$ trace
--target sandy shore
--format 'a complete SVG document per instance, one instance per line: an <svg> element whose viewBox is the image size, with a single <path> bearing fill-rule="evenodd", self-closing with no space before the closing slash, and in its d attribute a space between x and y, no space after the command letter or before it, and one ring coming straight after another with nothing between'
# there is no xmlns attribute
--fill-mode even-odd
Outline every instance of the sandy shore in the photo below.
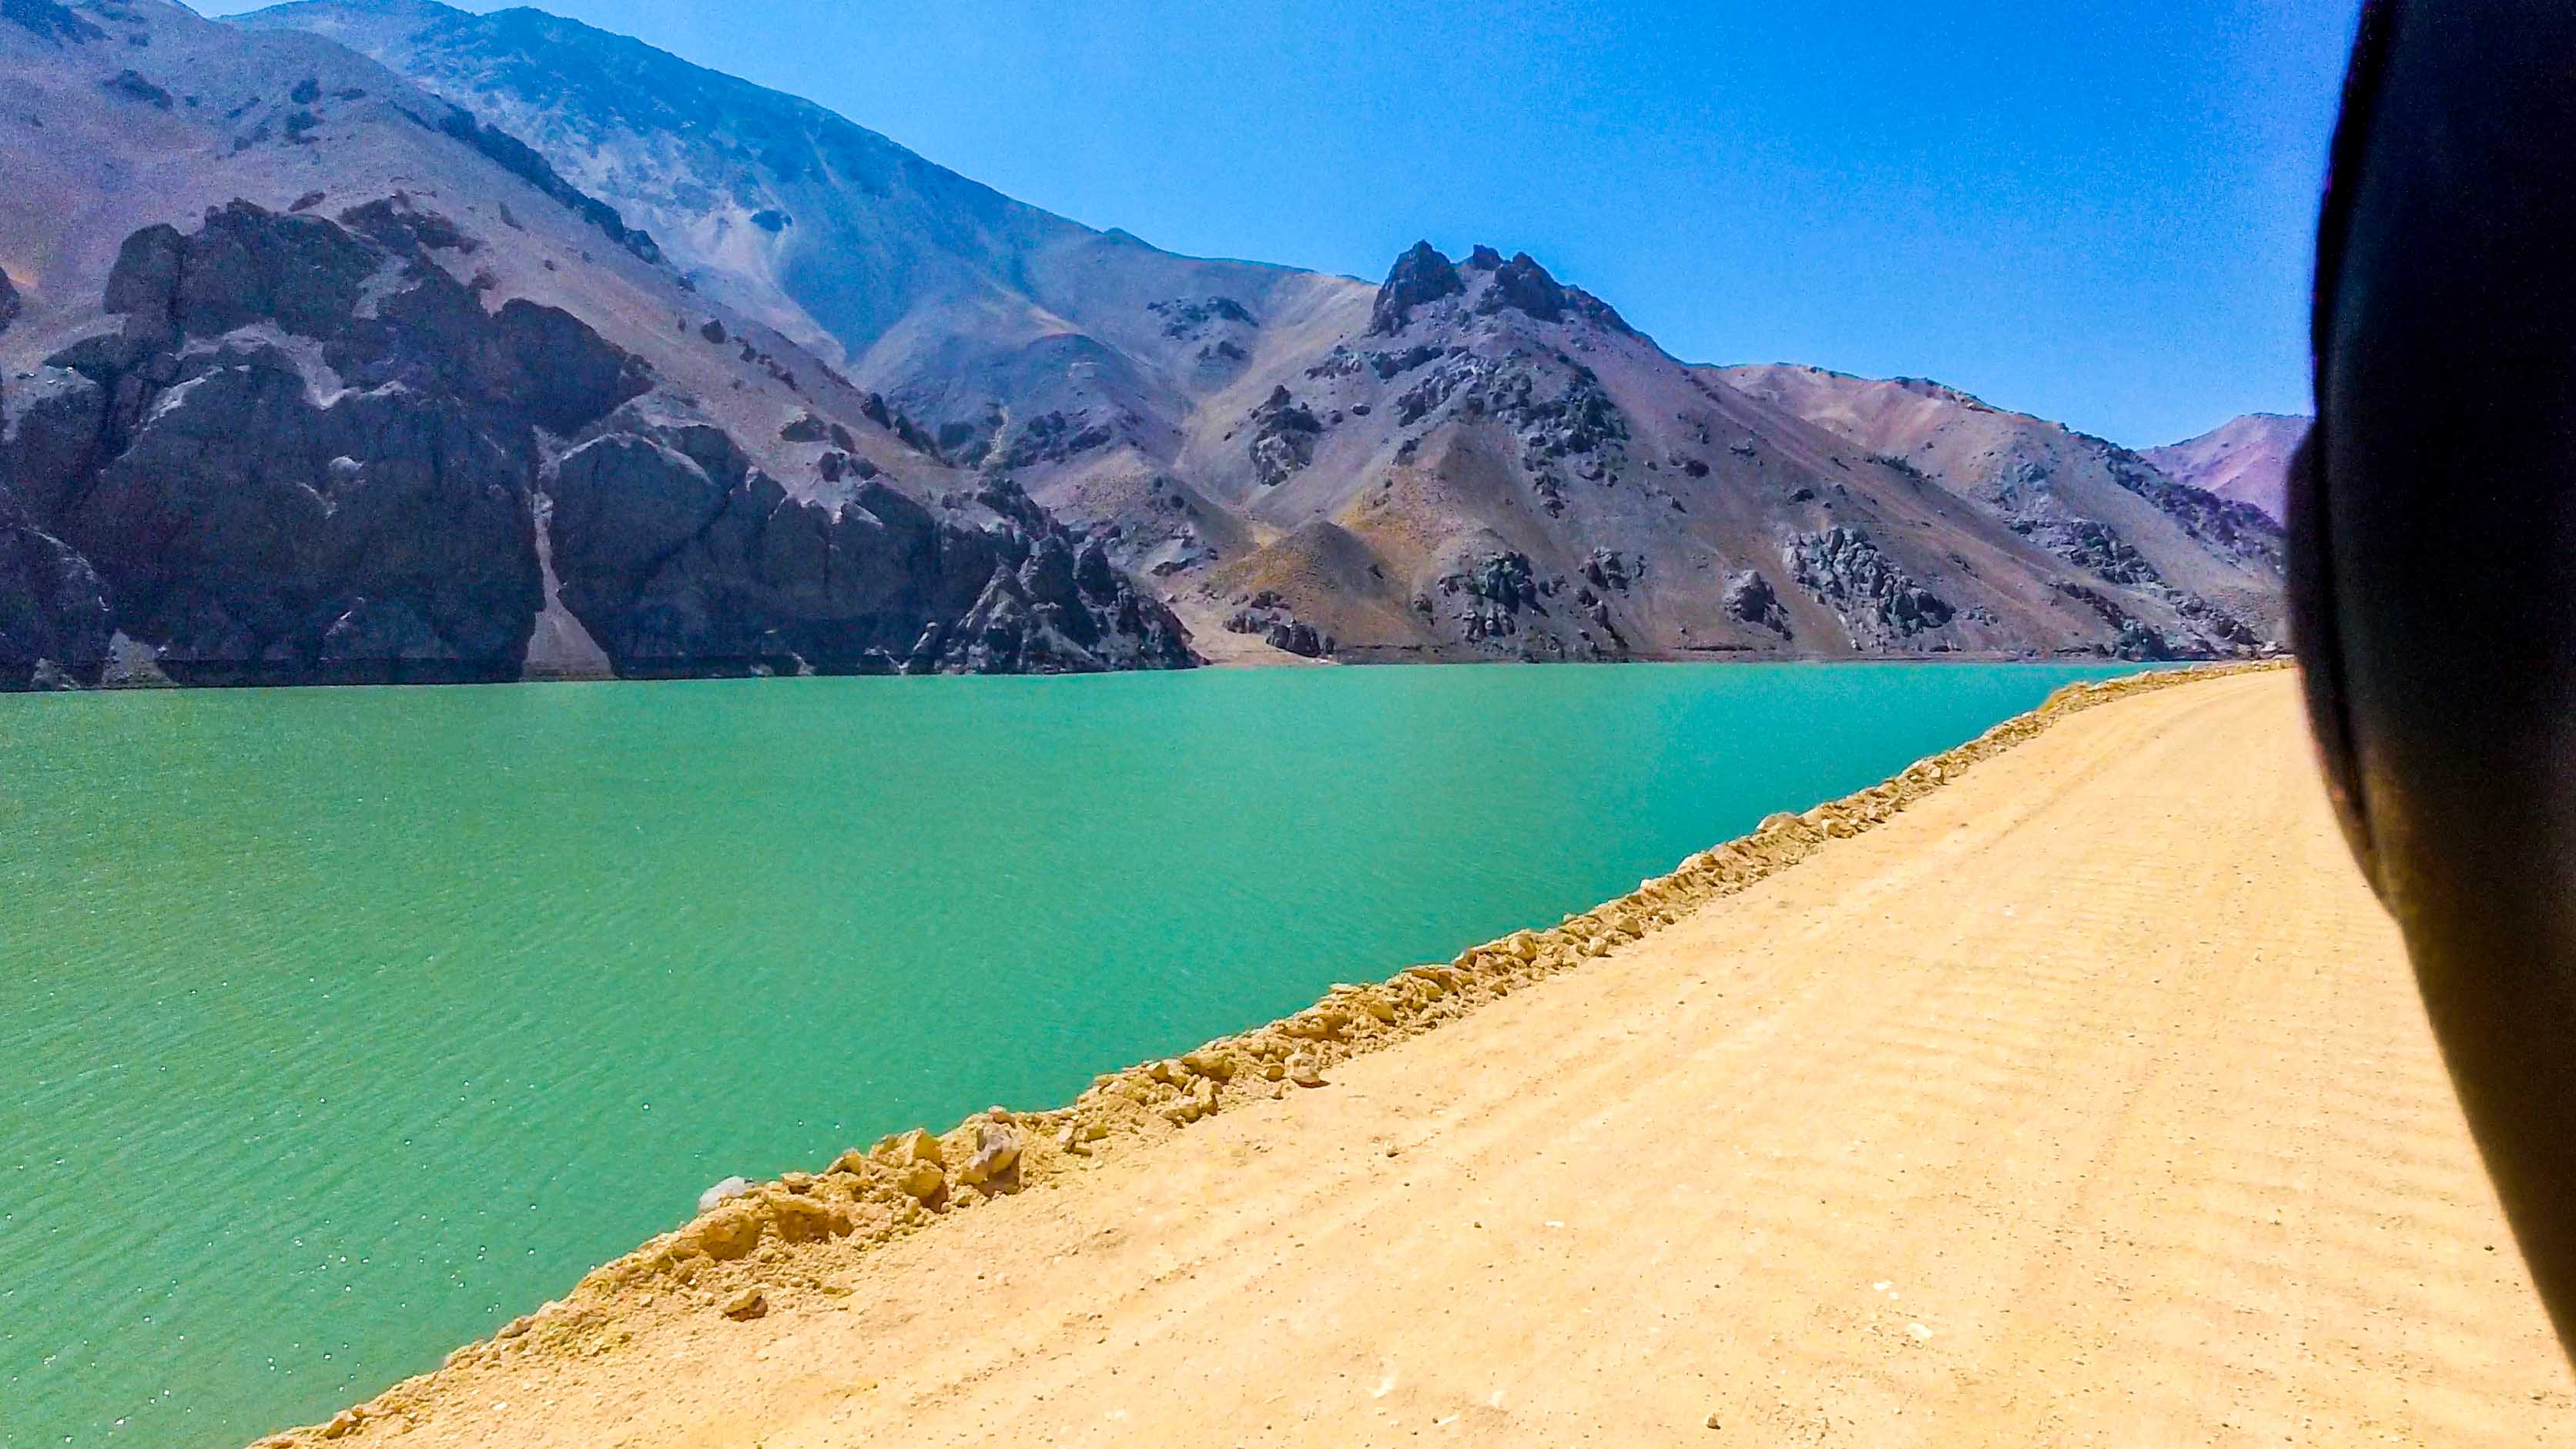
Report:
<svg viewBox="0 0 2576 1449"><path fill-rule="evenodd" d="M1074 1109L966 1125L940 1143L891 1144L812 1179L767 1186L592 1276L572 1297L298 1442L799 1448L869 1444L2540 1444L2576 1424L2576 1387L2519 1265L2424 1026L2396 936L2346 860L2311 768L2290 673L2189 682L2005 727L1985 745L1687 864L1674 878L1550 934L1515 937L1164 1067L1107 1078Z"/></svg>

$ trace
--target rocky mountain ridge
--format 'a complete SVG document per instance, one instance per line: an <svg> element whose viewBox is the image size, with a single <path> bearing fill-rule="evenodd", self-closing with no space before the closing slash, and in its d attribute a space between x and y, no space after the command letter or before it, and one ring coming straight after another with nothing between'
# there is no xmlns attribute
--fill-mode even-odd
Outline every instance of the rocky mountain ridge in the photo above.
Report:
<svg viewBox="0 0 2576 1449"><path fill-rule="evenodd" d="M411 679L864 670L1128 668L1219 661L1893 657L2207 657L2270 652L2281 640L2279 527L2120 448L1926 382L1872 382L1809 369L1690 366L1529 255L1412 247L1380 283L1172 254L1011 201L820 108L533 9L475 16L424 0L309 0L220 24L160 0L7 0L0 72L24 83L26 114L0 118L0 154L26 182L1 202L0 681ZM194 311L154 290L167 269L253 289L258 306ZM379 420L427 411L461 441L420 443ZM101 430L85 454L66 442L90 416Z"/></svg>

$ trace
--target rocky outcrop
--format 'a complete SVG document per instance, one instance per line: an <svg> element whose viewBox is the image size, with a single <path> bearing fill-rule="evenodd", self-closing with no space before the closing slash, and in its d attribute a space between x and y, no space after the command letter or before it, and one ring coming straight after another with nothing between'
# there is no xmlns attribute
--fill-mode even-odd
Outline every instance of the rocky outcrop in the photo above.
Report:
<svg viewBox="0 0 2576 1449"><path fill-rule="evenodd" d="M1275 591L1266 590L1254 595L1225 620L1225 628L1230 632L1258 636L1271 647L1300 657L1321 658L1332 654L1336 641L1329 635L1296 618L1283 597Z"/></svg>
<svg viewBox="0 0 2576 1449"><path fill-rule="evenodd" d="M23 307L22 299L5 269L0 269L0 333L5 333L11 324L15 322Z"/></svg>
<svg viewBox="0 0 2576 1449"><path fill-rule="evenodd" d="M1720 602L1726 613L1737 620L1769 630L1785 638L1791 637L1792 631L1785 609L1769 581L1759 571L1745 570L1728 575Z"/></svg>
<svg viewBox="0 0 2576 1449"><path fill-rule="evenodd" d="M1248 446L1257 481L1264 487L1275 486L1312 463L1323 426L1309 407L1295 401L1285 385L1279 385L1251 415L1252 437Z"/></svg>
<svg viewBox="0 0 2576 1449"><path fill-rule="evenodd" d="M776 482L751 467L731 438L711 426L658 428L637 420L568 451L547 483L555 508L554 558L564 604L585 624L622 675L648 677L726 673L1065 672L1188 665L1192 660L1178 622L1109 565L1104 541L1075 538L1005 482L989 483L976 502L991 518L982 526L939 512L872 478L838 506L793 502Z"/></svg>
<svg viewBox="0 0 2576 1449"><path fill-rule="evenodd" d="M193 235L160 225L129 236L107 284L106 305L125 325L66 348L33 377L5 442L8 470L33 516L103 580L118 630L155 648L161 672L182 683L515 679L540 590L527 501L538 427L577 428L643 388L641 372L565 313L514 301L495 316L413 244L399 247L314 216L278 216L240 202L211 213Z"/></svg>
<svg viewBox="0 0 2576 1449"><path fill-rule="evenodd" d="M429 254L473 247L451 222L398 196L323 218L235 204L210 212L196 232L150 226L125 240L103 299L122 327L73 344L8 391L0 449L0 686L99 681L115 633L140 642L161 674L178 683L444 682L518 679L544 593L535 535L536 498L546 491L562 601L597 638L619 672L638 676L860 669L1038 671L1181 666L1192 662L1178 622L1108 565L1104 543L1075 537L1004 481L949 510L908 498L851 461L857 490L836 506L794 502L718 427L665 421L629 406L655 387L650 370L567 312L514 298L493 310Z"/></svg>
<svg viewBox="0 0 2576 1449"><path fill-rule="evenodd" d="M0 689L95 684L109 657L112 630L105 586L89 563L68 546L37 528L16 499L0 486Z"/></svg>
<svg viewBox="0 0 2576 1449"><path fill-rule="evenodd" d="M1856 647L1885 646L1948 625L1955 612L1951 605L1921 586L1899 569L1864 531L1837 526L1827 531L1794 535L1782 549L1782 558L1794 581L1811 592L1845 621Z"/></svg>
<svg viewBox="0 0 2576 1449"><path fill-rule="evenodd" d="M1370 335L1392 334L1403 330L1416 307L1465 292L1465 285L1451 261L1425 240L1400 256L1380 289L1371 313Z"/></svg>

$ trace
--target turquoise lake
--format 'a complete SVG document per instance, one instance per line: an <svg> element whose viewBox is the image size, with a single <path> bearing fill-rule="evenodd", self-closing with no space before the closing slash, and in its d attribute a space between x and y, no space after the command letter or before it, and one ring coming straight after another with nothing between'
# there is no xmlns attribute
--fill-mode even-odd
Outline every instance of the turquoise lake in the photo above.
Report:
<svg viewBox="0 0 2576 1449"><path fill-rule="evenodd" d="M585 1270L682 1221L714 1179L820 1166L843 1147L996 1103L1037 1108L1071 1099L1095 1073L1286 1014L1335 981L1373 978L1615 895L1761 818L1860 788L2108 667L1869 664L1358 668L1024 679L857 679L0 697L0 1445L230 1446L365 1397L568 1288Z"/></svg>

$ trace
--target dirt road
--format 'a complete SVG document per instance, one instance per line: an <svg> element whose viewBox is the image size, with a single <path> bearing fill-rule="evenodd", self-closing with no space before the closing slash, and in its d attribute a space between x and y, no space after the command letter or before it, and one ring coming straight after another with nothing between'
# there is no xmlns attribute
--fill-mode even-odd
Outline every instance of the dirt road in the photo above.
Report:
<svg viewBox="0 0 2576 1449"><path fill-rule="evenodd" d="M2240 676L2126 699L2071 718L1868 831L1602 959L1331 1072L1330 1085L1240 1107L1056 1187L1026 1192L865 1254L819 1243L833 1287L738 1324L667 1293L589 1355L536 1354L432 1380L415 1419L364 1425L365 1443L810 1448L874 1445L2544 1444L2576 1441L2576 1387L2527 1284L2424 1027L2396 937L2346 860L2311 769L2290 673Z"/></svg>

